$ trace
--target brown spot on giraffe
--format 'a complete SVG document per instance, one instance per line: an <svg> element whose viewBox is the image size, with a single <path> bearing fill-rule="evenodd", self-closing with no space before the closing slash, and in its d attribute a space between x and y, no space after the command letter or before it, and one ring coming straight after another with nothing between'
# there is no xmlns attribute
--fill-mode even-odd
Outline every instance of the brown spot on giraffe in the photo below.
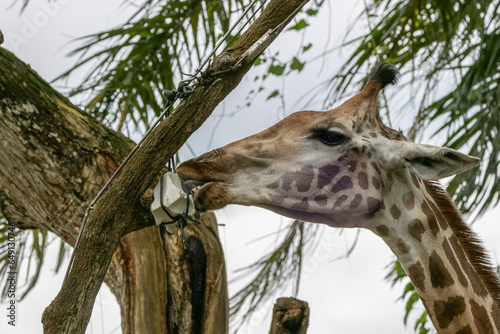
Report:
<svg viewBox="0 0 500 334"><path fill-rule="evenodd" d="M356 170L357 162L354 160L352 160L347 163L347 168L350 172L354 172Z"/></svg>
<svg viewBox="0 0 500 334"><path fill-rule="evenodd" d="M451 297L446 300L438 300L434 301L434 312L435 312L439 327L443 329L446 329L454 319L464 313L466 309L465 299L461 296L457 296L455 297Z"/></svg>
<svg viewBox="0 0 500 334"><path fill-rule="evenodd" d="M381 201L375 198L369 196L367 199L367 203L368 207L370 213L375 213L379 211L381 207Z"/></svg>
<svg viewBox="0 0 500 334"><path fill-rule="evenodd" d="M454 254L448 241L444 239L443 244L443 248L445 252L445 255L447 259L450 263L456 274L460 283L463 287L467 287L468 285L468 281L464 274L462 269L458 263L455 254Z"/></svg>
<svg viewBox="0 0 500 334"><path fill-rule="evenodd" d="M429 204L433 213L437 220L440 226L443 231L448 229L449 226L448 225L444 216L441 211L433 201L430 201Z"/></svg>
<svg viewBox="0 0 500 334"><path fill-rule="evenodd" d="M324 188L325 186L330 184L335 177L336 177L340 170L340 167L336 165L332 164L329 164L319 168L318 175L317 187L320 189Z"/></svg>
<svg viewBox="0 0 500 334"><path fill-rule="evenodd" d="M410 173L411 180L414 186L418 189L420 189L420 185L418 180L414 173Z"/></svg>
<svg viewBox="0 0 500 334"><path fill-rule="evenodd" d="M440 256L434 250L429 259L429 267L430 277L431 283L434 288L445 288L450 286L454 284L454 280L449 272Z"/></svg>
<svg viewBox="0 0 500 334"><path fill-rule="evenodd" d="M372 178L372 183L375 189L378 189L376 190L380 189L380 182L378 178L374 176Z"/></svg>
<svg viewBox="0 0 500 334"><path fill-rule="evenodd" d="M474 322L477 329L480 334L486 334L493 333L493 327L490 321L487 310L481 305L472 299L470 301L471 311L474 317Z"/></svg>
<svg viewBox="0 0 500 334"><path fill-rule="evenodd" d="M317 197L316 195L314 199L317 204L321 206L326 206L327 202L327 198L328 199L326 195L318 195Z"/></svg>
<svg viewBox="0 0 500 334"><path fill-rule="evenodd" d="M397 247L400 252L404 254L406 254L410 251L410 247L404 240L400 239L399 239L397 243Z"/></svg>
<svg viewBox="0 0 500 334"><path fill-rule="evenodd" d="M425 228L422 222L418 218L414 218L416 219L411 220L408 225L408 229L411 236L420 242L425 231Z"/></svg>
<svg viewBox="0 0 500 334"><path fill-rule="evenodd" d="M424 201L421 208L423 213L424 213L427 218L427 223L433 235L436 236L439 231L439 227L436 218L427 201Z"/></svg>
<svg viewBox="0 0 500 334"><path fill-rule="evenodd" d="M412 191L409 191L403 195L403 203L404 207L408 210L412 210L413 209L415 204L415 200L414 195Z"/></svg>
<svg viewBox="0 0 500 334"><path fill-rule="evenodd" d="M306 211L309 207L308 198L306 197L304 197L301 202L294 204L291 208L295 210L299 210Z"/></svg>
<svg viewBox="0 0 500 334"><path fill-rule="evenodd" d="M361 188L365 190L369 189L368 176L365 172L360 172L358 175L358 183Z"/></svg>
<svg viewBox="0 0 500 334"><path fill-rule="evenodd" d="M424 269L421 264L418 260L415 264L411 265L408 269L408 273L412 279L412 282L415 287L422 291L425 291L425 282L426 278L425 276Z"/></svg>
<svg viewBox="0 0 500 334"><path fill-rule="evenodd" d="M391 216L395 219L397 220L398 219L401 217L401 210L394 204L393 204L390 209Z"/></svg>
<svg viewBox="0 0 500 334"><path fill-rule="evenodd" d="M361 194L356 194L354 198L351 202L349 206L350 209L356 209L361 203L363 198Z"/></svg>
<svg viewBox="0 0 500 334"><path fill-rule="evenodd" d="M500 308L497 308L493 307L492 314L493 320L494 318L494 323L496 328L500 328Z"/></svg>
<svg viewBox="0 0 500 334"><path fill-rule="evenodd" d="M353 185L351 177L344 175L335 183L332 189L333 194L334 193L338 193L339 192L353 187Z"/></svg>
<svg viewBox="0 0 500 334"><path fill-rule="evenodd" d="M370 165L374 168L378 175L382 175L381 171L377 163L373 162L371 162Z"/></svg>
<svg viewBox="0 0 500 334"><path fill-rule="evenodd" d="M473 332L471 327L469 326L471 325L467 325L465 326L456 332L455 334L474 334L474 332Z"/></svg>
<svg viewBox="0 0 500 334"><path fill-rule="evenodd" d="M389 236L389 228L385 225L380 225L375 228L377 232L380 236L386 237Z"/></svg>
<svg viewBox="0 0 500 334"><path fill-rule="evenodd" d="M474 269L467 260L463 267L464 272L466 276L472 278L470 281L474 291L478 296L482 297L487 296L488 292L481 280L479 279L478 275L474 270ZM467 257L463 249L459 243L458 239L454 234L450 239L451 246L458 258L467 259Z"/></svg>
<svg viewBox="0 0 500 334"><path fill-rule="evenodd" d="M296 171L287 173L280 178L282 182L281 186L283 190L287 191L291 190L294 183L299 192L305 192L309 190L311 186L312 181L315 175L309 171L313 168L310 166L305 166L300 169Z"/></svg>
<svg viewBox="0 0 500 334"><path fill-rule="evenodd" d="M478 279L475 279L471 280L471 284L475 293L479 296L481 297L485 297L488 293L488 292L483 283L478 277L478 276L471 264L467 263L464 266L464 270L466 275L470 277L474 277Z"/></svg>
<svg viewBox="0 0 500 334"><path fill-rule="evenodd" d="M347 157L348 159L348 154L345 154L341 156L336 160L339 162L343 162Z"/></svg>
<svg viewBox="0 0 500 334"><path fill-rule="evenodd" d="M348 195L343 195L339 197L335 200L334 207L338 207L342 205L346 200L348 197Z"/></svg>

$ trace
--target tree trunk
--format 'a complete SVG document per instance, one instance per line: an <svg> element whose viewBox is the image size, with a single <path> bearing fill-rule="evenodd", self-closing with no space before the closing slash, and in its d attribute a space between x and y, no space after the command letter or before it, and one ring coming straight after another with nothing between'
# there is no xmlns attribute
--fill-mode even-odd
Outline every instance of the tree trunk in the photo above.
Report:
<svg viewBox="0 0 500 334"><path fill-rule="evenodd" d="M256 54L239 68L199 84L193 95L180 103L174 112L156 128L131 159L115 181L96 204L90 215L75 254L74 264L58 295L43 313L42 322L46 333L84 333L100 286L104 278L121 304L123 328L126 333L202 332L211 333L227 332L227 295L224 263L214 217L204 217L202 225L188 228L189 243L186 251L174 246L174 236L164 235L166 253L162 253L162 238L158 228L152 227L126 235L131 231L154 225L149 209L150 197L145 195L155 183L166 163L194 131L206 120L213 110L238 83L251 66ZM3 145L3 154L0 164L0 207L6 218L21 228L43 228L51 231L73 246L86 207L134 145L130 140L106 128L74 106L10 53L0 48L0 67L4 73L0 77L0 139ZM272 0L261 15L232 47L215 59L211 71L226 70L234 65L249 48L270 29L276 28L305 3L301 0Z"/></svg>
<svg viewBox="0 0 500 334"><path fill-rule="evenodd" d="M0 208L7 219L21 229L35 228L46 229L56 234L69 244L74 245L84 211L86 207L124 158L135 144L123 136L104 127L74 106L64 97L55 91L33 71L9 52L0 47L0 120L2 152L0 160ZM167 236L164 248L159 227L152 226L130 233L122 237L111 261L105 281L117 299L121 309L123 333L167 333L167 328L185 328L192 317L181 317L176 313L180 308L191 309L190 304L204 302L206 311L202 323L205 328L226 328L228 321L226 280L223 255L217 234L217 226L213 216L207 216L202 219L204 226L186 227L186 234L196 236L205 249L207 284L198 299L191 298L191 286L189 274L192 270L184 251L175 244L175 236ZM134 209L137 213L131 227L154 225L154 220L149 211L150 198L144 197ZM179 270L188 273L182 281L184 290L176 292L176 298L168 299L167 291L176 291L179 278L174 276ZM175 263L175 256L182 258ZM168 262L165 250L170 255Z"/></svg>

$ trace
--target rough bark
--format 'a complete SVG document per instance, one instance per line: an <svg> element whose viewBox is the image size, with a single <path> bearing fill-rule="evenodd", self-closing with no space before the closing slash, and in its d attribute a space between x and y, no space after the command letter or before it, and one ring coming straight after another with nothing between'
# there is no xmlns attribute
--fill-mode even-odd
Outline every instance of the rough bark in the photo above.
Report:
<svg viewBox="0 0 500 334"><path fill-rule="evenodd" d="M0 141L2 148L0 158L0 208L7 219L21 229L38 228L52 231L70 245L74 245L84 211L86 207L134 145L130 140L106 128L74 106L64 97L55 91L33 71L9 52L0 47ZM184 281L185 289L176 300L168 301L167 291L175 289L176 279L172 272L167 275L167 268L191 272L192 268L188 262L170 263L167 259L158 227L152 226L128 234L122 237L111 261L105 281L116 297L121 307L123 333L167 333L167 313L170 326L179 327L187 320L177 316L174 311L193 302L205 301L206 315L203 320L203 326L224 328L228 321L224 259L218 237L214 218L210 216L203 219L205 223L193 232L186 228L187 235L196 234L205 249L207 284L197 300L190 298L191 285L189 277ZM149 210L150 198L145 196L132 207L134 220L129 222L129 230L155 224ZM183 257L183 250L177 247L173 236L166 236L167 253L178 253ZM174 268L181 264L184 268Z"/></svg>
<svg viewBox="0 0 500 334"><path fill-rule="evenodd" d="M188 242L186 250L176 246L174 242L168 243L169 247L167 251L168 275L169 286L168 293L168 301L169 305L167 319L168 333L228 333L228 316L229 312L225 266L222 247L219 242L217 223L213 214L206 214L201 219L203 226L193 225L186 231ZM165 232L165 237L175 241L176 235L170 235ZM206 234L210 234L212 238L207 238ZM218 242L209 242L216 239ZM185 270L190 267L193 270Z"/></svg>
<svg viewBox="0 0 500 334"><path fill-rule="evenodd" d="M95 205L95 209L89 217L88 223L82 234L79 246L75 250L75 263L58 295L46 309L42 317L45 333L84 333L89 320L95 299L120 238L127 232L130 222L134 220L134 213L132 209L166 163L187 139L208 117L216 106L235 88L252 64L251 61L238 69L228 72L213 81L202 82L191 96L181 102L174 112L155 129L122 171L120 176ZM264 33L280 24L304 2L296 0L287 1L275 0L270 2L262 14L249 28L230 50L223 55L225 67L234 64L246 50L252 46ZM216 58L214 64L221 65Z"/></svg>
<svg viewBox="0 0 500 334"><path fill-rule="evenodd" d="M306 334L309 323L309 308L308 303L294 298L278 298L273 308L273 314L271 326L269 334Z"/></svg>

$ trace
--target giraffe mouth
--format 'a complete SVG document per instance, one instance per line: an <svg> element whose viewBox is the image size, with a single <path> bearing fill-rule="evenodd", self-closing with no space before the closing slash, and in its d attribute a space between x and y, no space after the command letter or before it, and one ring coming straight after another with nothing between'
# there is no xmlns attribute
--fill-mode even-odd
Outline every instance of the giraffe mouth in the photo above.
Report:
<svg viewBox="0 0 500 334"><path fill-rule="evenodd" d="M183 189L193 197L195 206L198 211L202 213L211 210L216 210L224 207L229 204L232 198L231 193L228 188L223 182L215 180L205 181L194 179L188 179L183 181Z"/></svg>
<svg viewBox="0 0 500 334"><path fill-rule="evenodd" d="M194 196L199 189L209 182L205 181L198 180L194 179L186 179L182 184L182 185L185 191L191 195Z"/></svg>

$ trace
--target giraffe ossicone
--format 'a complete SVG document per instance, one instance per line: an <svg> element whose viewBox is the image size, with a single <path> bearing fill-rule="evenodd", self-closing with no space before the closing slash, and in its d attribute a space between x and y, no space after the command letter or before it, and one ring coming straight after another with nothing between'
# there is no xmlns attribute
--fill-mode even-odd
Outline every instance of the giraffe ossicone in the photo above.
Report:
<svg viewBox="0 0 500 334"><path fill-rule="evenodd" d="M451 149L409 142L401 132L391 129L382 123L377 106L377 94L386 86L397 82L400 73L391 64L383 63L377 69L362 91L336 108L328 111L300 111L290 115L268 129L182 163L176 170L186 179L195 181L198 186L192 190L197 208L201 210L215 210L230 204L251 205L261 207L291 218L338 227L361 227L371 230L382 238L397 256L416 288L430 317L439 333L500 333L500 288L499 281L481 247L447 195L434 181L466 170L478 164L479 159Z"/></svg>

